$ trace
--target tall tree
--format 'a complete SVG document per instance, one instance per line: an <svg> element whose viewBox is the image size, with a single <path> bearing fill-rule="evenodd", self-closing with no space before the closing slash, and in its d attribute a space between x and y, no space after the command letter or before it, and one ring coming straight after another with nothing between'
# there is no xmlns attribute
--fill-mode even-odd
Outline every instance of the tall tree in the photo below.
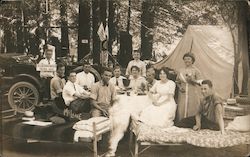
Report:
<svg viewBox="0 0 250 157"><path fill-rule="evenodd" d="M247 89L248 81L249 62L248 45L247 27L247 17L248 5L246 1L240 1L238 2L237 3L239 12L238 15L239 20L238 25L239 25L238 28L238 50L241 55L242 55L242 63L243 77L241 91L242 94L247 95L248 93Z"/></svg>
<svg viewBox="0 0 250 157"><path fill-rule="evenodd" d="M99 24L100 18L100 0L92 0L92 5L93 17L92 21L93 19L93 55L92 53L93 57L93 62L95 63L99 63L100 59L100 43L99 38L97 32Z"/></svg>
<svg viewBox="0 0 250 157"><path fill-rule="evenodd" d="M154 25L154 8L152 4L151 0L144 0L142 3L142 7L141 24L141 45L142 59L151 59L152 55L153 37L153 32L152 32Z"/></svg>
<svg viewBox="0 0 250 157"><path fill-rule="evenodd" d="M19 7L18 11L20 15L16 22L16 26L17 40L17 53L23 53L24 51L24 34L23 30L24 22L23 24L24 17L22 16L24 16L23 12L24 6L23 2L21 2L19 3Z"/></svg>
<svg viewBox="0 0 250 157"><path fill-rule="evenodd" d="M230 30L232 38L234 50L234 60L233 79L233 95L239 94L239 83L238 85L239 79L238 75L239 73L239 66L241 59L238 46L238 40L237 36L238 32L239 20L238 16L239 14L239 9L237 5L237 2L226 2L223 0L219 1L215 1L215 5L216 3L218 7L218 12L219 12L224 22Z"/></svg>
<svg viewBox="0 0 250 157"><path fill-rule="evenodd" d="M114 0L109 0L109 18L108 16L109 20L108 22L109 30L109 37L108 46L108 50L112 55L112 45L113 41L117 38L116 37L117 32L116 32L114 20L115 12Z"/></svg>
<svg viewBox="0 0 250 157"><path fill-rule="evenodd" d="M60 8L61 24L61 56L66 56L69 52L69 43L68 30L67 13L67 1L65 0L60 0Z"/></svg>
<svg viewBox="0 0 250 157"><path fill-rule="evenodd" d="M79 18L78 35L78 60L80 60L89 53L90 49L89 43L90 35L90 10L89 1L87 0L79 0Z"/></svg>

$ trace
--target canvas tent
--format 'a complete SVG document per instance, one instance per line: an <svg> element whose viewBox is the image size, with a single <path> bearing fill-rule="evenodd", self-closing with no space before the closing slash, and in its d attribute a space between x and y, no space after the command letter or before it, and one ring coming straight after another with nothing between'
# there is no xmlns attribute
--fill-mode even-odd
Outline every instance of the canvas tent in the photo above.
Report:
<svg viewBox="0 0 250 157"><path fill-rule="evenodd" d="M203 79L209 79L213 81L214 85L215 91L224 98L228 98L232 92L233 84L233 77L234 59L233 44L231 34L229 30L225 27L219 26L190 25L187 30L182 39L179 43L175 49L170 55L154 65L155 69L159 69L162 67L168 67L177 70L184 66L183 55L187 52L191 52L195 54L196 60L194 64L201 72ZM242 78L241 73L243 72L239 72L240 74L239 78Z"/></svg>

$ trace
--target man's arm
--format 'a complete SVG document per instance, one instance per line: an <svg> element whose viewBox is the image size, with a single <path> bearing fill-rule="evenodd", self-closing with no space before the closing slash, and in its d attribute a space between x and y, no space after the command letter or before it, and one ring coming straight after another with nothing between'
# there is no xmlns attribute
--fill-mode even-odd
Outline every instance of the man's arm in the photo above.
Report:
<svg viewBox="0 0 250 157"><path fill-rule="evenodd" d="M128 76L129 76L131 72L130 73L131 67L131 60L128 64L128 66L127 66L125 75Z"/></svg>
<svg viewBox="0 0 250 157"><path fill-rule="evenodd" d="M146 77L146 65L142 60L142 70L141 68L142 72L142 76L145 77Z"/></svg>
<svg viewBox="0 0 250 157"><path fill-rule="evenodd" d="M77 86L79 93L80 94L75 93L74 97L75 96L79 98L84 99L90 98L90 92L89 92L85 90L80 86Z"/></svg>
<svg viewBox="0 0 250 157"><path fill-rule="evenodd" d="M52 87L55 89L57 94L58 94L62 93L63 89L59 81L57 80L58 81L53 81L53 83L51 83ZM51 82L52 82L52 81L51 80Z"/></svg>
<svg viewBox="0 0 250 157"><path fill-rule="evenodd" d="M197 113L195 117L196 125L193 127L194 128L192 129L196 131L201 129L201 114L199 113L198 114Z"/></svg>
<svg viewBox="0 0 250 157"><path fill-rule="evenodd" d="M223 107L222 104L217 104L215 108L215 113L216 121L219 125L220 130L223 135L225 131L224 128L223 111Z"/></svg>

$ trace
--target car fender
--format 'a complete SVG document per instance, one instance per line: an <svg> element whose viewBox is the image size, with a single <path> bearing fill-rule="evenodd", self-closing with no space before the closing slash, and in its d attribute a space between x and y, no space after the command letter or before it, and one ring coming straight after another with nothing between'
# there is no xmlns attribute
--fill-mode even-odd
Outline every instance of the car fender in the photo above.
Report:
<svg viewBox="0 0 250 157"><path fill-rule="evenodd" d="M39 91L41 92L42 90L42 86L41 79L28 74L19 74L15 76L14 82L21 81L26 81L32 83L38 90Z"/></svg>

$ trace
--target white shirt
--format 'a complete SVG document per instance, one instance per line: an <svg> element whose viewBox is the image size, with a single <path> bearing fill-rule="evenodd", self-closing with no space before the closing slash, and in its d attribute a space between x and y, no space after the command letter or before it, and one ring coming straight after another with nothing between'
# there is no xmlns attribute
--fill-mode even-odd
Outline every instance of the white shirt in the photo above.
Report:
<svg viewBox="0 0 250 157"><path fill-rule="evenodd" d="M50 77L54 77L55 76L55 72L49 71L40 71L40 77L43 78ZM37 64L42 65L56 65L56 62L55 61L51 59L49 61L46 57L45 59L43 59Z"/></svg>
<svg viewBox="0 0 250 157"><path fill-rule="evenodd" d="M131 68L132 66L136 66L140 68L140 75L142 76L146 76L146 65L143 61L139 60L137 61L133 60L129 62L126 70L126 75L131 75Z"/></svg>
<svg viewBox="0 0 250 157"><path fill-rule="evenodd" d="M76 75L76 83L83 87L83 86L87 86L88 89L91 89L91 87L94 83L95 82L95 78L93 74L89 72L87 75L84 71L81 72Z"/></svg>
<svg viewBox="0 0 250 157"><path fill-rule="evenodd" d="M78 98L73 95L75 94L79 94L79 95L83 94L90 95L90 93L84 90L81 86L76 83L72 83L71 81L67 81L67 82L64 87L63 90L62 95L66 105L69 106L69 104L73 101L77 99Z"/></svg>
<svg viewBox="0 0 250 157"><path fill-rule="evenodd" d="M121 76L117 77L119 78L113 77L111 78L109 82L114 85L120 87L118 88L124 89L123 79L127 79L125 77ZM118 86L117 84L118 82Z"/></svg>
<svg viewBox="0 0 250 157"><path fill-rule="evenodd" d="M129 87L133 89L134 90L140 89L143 83L146 87L146 83L147 83L145 78L141 76L140 76L136 79L132 77L130 80L130 82Z"/></svg>

